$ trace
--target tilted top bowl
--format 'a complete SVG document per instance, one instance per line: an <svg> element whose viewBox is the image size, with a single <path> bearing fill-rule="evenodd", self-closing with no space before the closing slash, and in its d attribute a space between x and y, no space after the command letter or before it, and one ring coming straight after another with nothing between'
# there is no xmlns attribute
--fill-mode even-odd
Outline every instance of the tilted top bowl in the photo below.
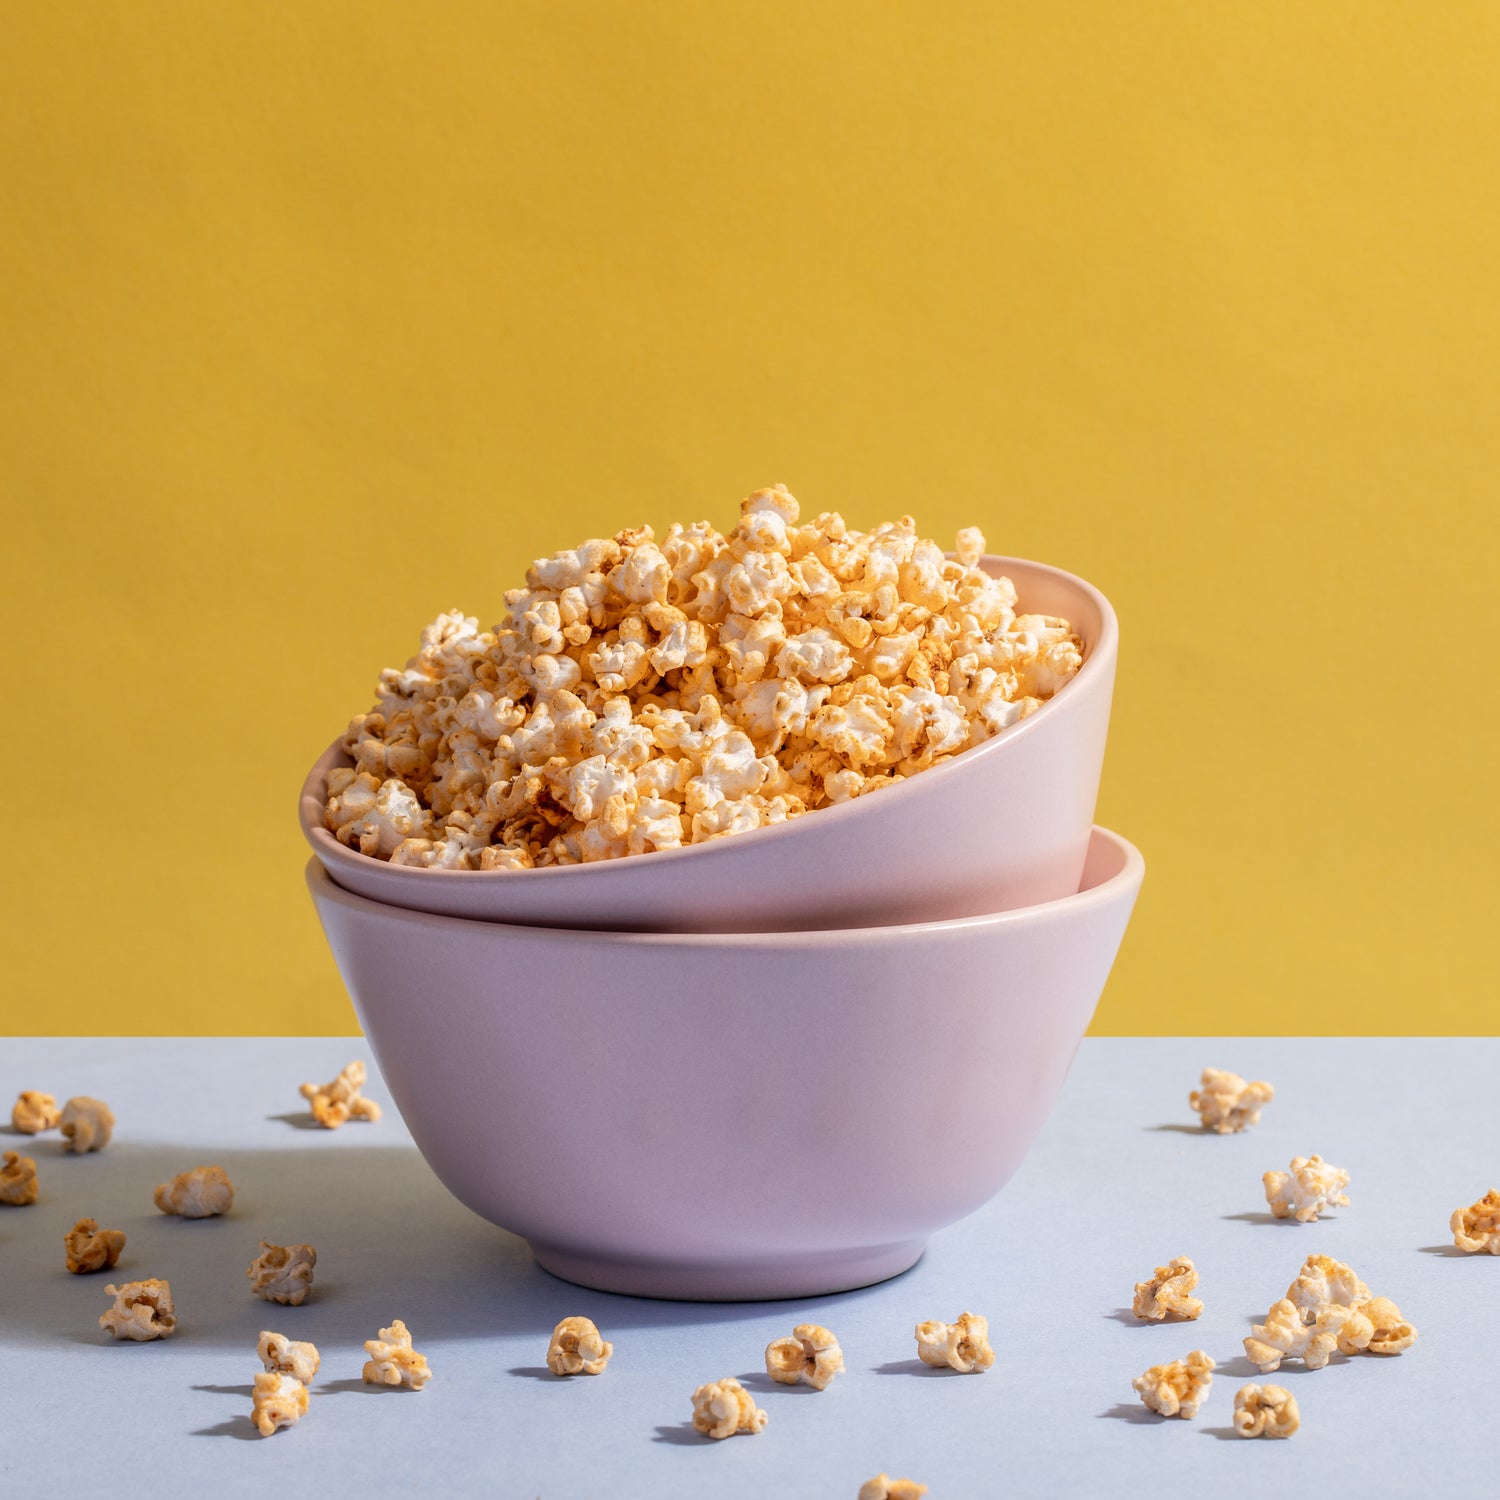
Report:
<svg viewBox="0 0 1500 1500"><path fill-rule="evenodd" d="M398 866L348 849L323 827L327 772L351 764L337 740L316 763L302 788L299 816L313 852L339 886L373 900L418 911L527 925L613 930L725 932L830 928L983 914L1066 896L1077 890L1088 845L1103 759L1117 655L1117 626L1112 607L1099 591L1073 575L1037 562L987 555L981 566L1014 582L1022 611L1065 617L1084 642L1084 663L1074 678L1037 711L983 744L868 797L814 810L787 822L686 847L579 865L515 871L450 871Z"/></svg>

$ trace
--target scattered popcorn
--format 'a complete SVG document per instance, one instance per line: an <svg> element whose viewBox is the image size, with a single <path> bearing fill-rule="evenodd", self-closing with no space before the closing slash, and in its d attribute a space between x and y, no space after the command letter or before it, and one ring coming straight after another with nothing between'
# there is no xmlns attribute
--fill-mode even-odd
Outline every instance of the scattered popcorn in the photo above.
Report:
<svg viewBox="0 0 1500 1500"><path fill-rule="evenodd" d="M56 1128L61 1117L53 1095L35 1091L21 1091L12 1110L11 1121L14 1129L25 1134L36 1134Z"/></svg>
<svg viewBox="0 0 1500 1500"><path fill-rule="evenodd" d="M1319 1155L1296 1157L1291 1161L1289 1172L1266 1172L1263 1176L1265 1197L1276 1218L1294 1217L1301 1223L1316 1221L1323 1210L1331 1206L1348 1206L1349 1200L1342 1190L1349 1183L1349 1173L1324 1162Z"/></svg>
<svg viewBox="0 0 1500 1500"><path fill-rule="evenodd" d="M227 1213L233 1204L234 1190L222 1167L215 1165L200 1167L178 1174L170 1184L157 1185L154 1196L155 1205L163 1213L191 1219L199 1219Z"/></svg>
<svg viewBox="0 0 1500 1500"><path fill-rule="evenodd" d="M410 1333L402 1320L395 1320L390 1327L381 1329L379 1339L366 1341L364 1347L372 1358L363 1365L362 1378L365 1383L408 1386L415 1390L421 1390L432 1376L426 1358L414 1350Z"/></svg>
<svg viewBox="0 0 1500 1500"><path fill-rule="evenodd" d="M1156 1267L1153 1278L1136 1284L1133 1305L1134 1316L1142 1320L1159 1320L1171 1315L1187 1320L1196 1319L1202 1313L1203 1302L1189 1295L1198 1285L1198 1277L1192 1259L1179 1256L1165 1266Z"/></svg>
<svg viewBox="0 0 1500 1500"><path fill-rule="evenodd" d="M1233 1424L1240 1436L1247 1438L1266 1437L1275 1439L1289 1437L1299 1429L1300 1417L1295 1397L1284 1388L1271 1384L1264 1385L1248 1384L1237 1390L1234 1401Z"/></svg>
<svg viewBox="0 0 1500 1500"><path fill-rule="evenodd" d="M567 1376L579 1374L596 1375L603 1372L613 1351L613 1345L603 1340L595 1324L588 1317L566 1317L555 1326L546 1357L546 1364L553 1374Z"/></svg>
<svg viewBox="0 0 1500 1500"><path fill-rule="evenodd" d="M791 1336L778 1339L768 1345L765 1352L766 1373L775 1381L786 1384L804 1383L820 1391L826 1389L836 1375L845 1369L843 1356L835 1335L828 1329L817 1325L806 1324L795 1327Z"/></svg>
<svg viewBox="0 0 1500 1500"><path fill-rule="evenodd" d="M317 1256L316 1250L308 1244L278 1246L262 1240L260 1244L260 1253L246 1272L252 1283L252 1294L265 1300L285 1305L301 1305L311 1288Z"/></svg>
<svg viewBox="0 0 1500 1500"><path fill-rule="evenodd" d="M20 1156L16 1151L5 1151L3 1158L3 1165L0 1169L0 1204L15 1206L26 1206L37 1202L39 1187L34 1159Z"/></svg>
<svg viewBox="0 0 1500 1500"><path fill-rule="evenodd" d="M696 1430L714 1439L723 1439L740 1432L755 1434L763 1430L768 1419L765 1411L756 1407L750 1395L736 1378L730 1377L698 1387L693 1394L693 1424Z"/></svg>
<svg viewBox="0 0 1500 1500"><path fill-rule="evenodd" d="M952 1325L936 1320L916 1324L915 1334L920 1359L929 1366L950 1368L962 1373L986 1370L994 1364L995 1354L987 1339L987 1321L985 1317L966 1312Z"/></svg>
<svg viewBox="0 0 1500 1500"><path fill-rule="evenodd" d="M60 1129L67 1142L66 1149L80 1154L103 1149L110 1141L115 1120L112 1111L103 1101L84 1096L68 1099L64 1106L60 1118Z"/></svg>
<svg viewBox="0 0 1500 1500"><path fill-rule="evenodd" d="M702 842L775 823L888 785L979 745L1038 708L1079 671L1082 644L1064 619L1017 612L1014 586L979 569L985 538L973 527L960 532L953 562L906 517L860 534L831 512L803 523L797 499L780 485L748 496L728 536L703 523L671 526L660 542L650 528L629 529L534 562L493 630L453 610L424 629L418 655L380 675L377 706L351 720L343 743L353 764L329 773L324 825L347 847L401 865L451 869L514 870L615 858Z"/></svg>
<svg viewBox="0 0 1500 1500"><path fill-rule="evenodd" d="M1456 1209L1449 1220L1456 1247L1470 1253L1485 1252L1500 1256L1500 1191L1492 1188L1486 1195L1467 1208Z"/></svg>
<svg viewBox="0 0 1500 1500"><path fill-rule="evenodd" d="M1237 1074L1205 1067L1198 1089L1190 1092L1190 1106L1199 1113L1203 1127L1219 1133L1237 1133L1258 1123L1262 1106L1274 1099L1274 1087L1268 1083L1259 1081L1249 1083Z"/></svg>
<svg viewBox="0 0 1500 1500"><path fill-rule="evenodd" d="M115 1230L100 1231L96 1219L87 1218L77 1221L64 1238L67 1270L71 1273L82 1274L115 1267L126 1241L125 1233Z"/></svg>
<svg viewBox="0 0 1500 1500"><path fill-rule="evenodd" d="M262 1371L255 1374L251 1417L262 1436L269 1437L280 1428L294 1425L308 1410L309 1394L303 1382L289 1374Z"/></svg>
<svg viewBox="0 0 1500 1500"><path fill-rule="evenodd" d="M1418 1335L1414 1327L1403 1320L1398 1307L1387 1298L1374 1297L1349 1266L1322 1255L1309 1255L1285 1297L1272 1306L1263 1325L1255 1325L1244 1341L1246 1355L1265 1374L1275 1372L1283 1358L1300 1357L1308 1369L1323 1369L1335 1351L1349 1355L1367 1350L1374 1353L1399 1353L1410 1347Z"/></svg>
<svg viewBox="0 0 1500 1500"><path fill-rule="evenodd" d="M311 1342L293 1341L278 1333L263 1330L259 1336L257 1351L266 1371L291 1375L305 1384L310 1382L319 1369L320 1353Z"/></svg>
<svg viewBox="0 0 1500 1500"><path fill-rule="evenodd" d="M115 1298L115 1306L100 1316L98 1325L117 1339L126 1339L139 1342L168 1337L175 1331L177 1325L169 1282L153 1278L127 1283L118 1287L112 1284L106 1286L105 1292Z"/></svg>
<svg viewBox="0 0 1500 1500"><path fill-rule="evenodd" d="M1194 1350L1181 1360L1154 1366L1131 1382L1147 1407L1166 1417L1179 1416L1188 1419L1196 1417L1199 1407L1208 1395L1216 1362L1200 1350Z"/></svg>
<svg viewBox="0 0 1500 1500"><path fill-rule="evenodd" d="M376 1102L364 1097L360 1092L366 1080L365 1063L356 1060L345 1067L333 1081L321 1086L305 1083L299 1087L301 1095L310 1102L312 1112L317 1122L325 1128L335 1129L350 1119L378 1121L381 1115L381 1108Z"/></svg>
<svg viewBox="0 0 1500 1500"><path fill-rule="evenodd" d="M920 1500L927 1492L928 1486L906 1479L891 1479L883 1473L861 1485L857 1500Z"/></svg>

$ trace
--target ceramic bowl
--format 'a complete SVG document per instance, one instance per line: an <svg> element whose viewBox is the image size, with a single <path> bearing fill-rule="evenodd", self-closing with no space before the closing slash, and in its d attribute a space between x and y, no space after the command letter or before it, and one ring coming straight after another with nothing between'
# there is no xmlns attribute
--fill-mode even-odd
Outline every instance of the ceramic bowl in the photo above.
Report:
<svg viewBox="0 0 1500 1500"><path fill-rule="evenodd" d="M350 762L337 741L319 758L302 789L299 816L314 853L341 887L383 903L438 914L530 925L663 932L728 932L851 927L900 920L914 922L982 914L1062 897L1076 891L1088 845L1104 753L1117 655L1117 625L1105 596L1072 574L1026 560L989 556L982 561L987 571L1013 579L1025 610L1068 618L1085 642L1085 661L1073 680L1038 711L979 747L868 798L820 809L786 823L679 849L587 864L516 872L445 871L400 867L346 849L322 825L327 773Z"/></svg>
<svg viewBox="0 0 1500 1500"><path fill-rule="evenodd" d="M881 1281L912 1266L932 1233L978 1209L1013 1175L1047 1118L1109 973L1144 874L1142 856L1118 835L1094 829L1080 891L1065 899L994 914L913 925L761 934L633 934L532 928L441 917L372 902L338 887L314 859L306 875L323 927L391 1095L426 1160L450 1191L476 1213L528 1240L540 1265L564 1279L604 1290L657 1297L716 1300L812 1296Z"/></svg>

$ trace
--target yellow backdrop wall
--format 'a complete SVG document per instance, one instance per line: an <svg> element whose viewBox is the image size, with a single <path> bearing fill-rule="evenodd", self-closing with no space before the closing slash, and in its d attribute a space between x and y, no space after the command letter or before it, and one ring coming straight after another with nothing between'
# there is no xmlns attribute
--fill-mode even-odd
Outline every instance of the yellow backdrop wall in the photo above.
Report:
<svg viewBox="0 0 1500 1500"><path fill-rule="evenodd" d="M1500 217L1500 7L1478 3L830 3L137 4L10 7L0 65L0 471L5 509L6 953L0 1032L331 1032L356 1026L303 888L293 798L307 765L442 607L493 618L531 556L625 524L705 517L727 526L742 492L774 480L863 526L908 510L932 536L978 522L996 549L1055 561L1099 583L1121 612L1124 651L1100 818L1138 841L1150 865L1142 901L1096 1024L1101 1032L1485 1032L1500 1029L1491 952L1499 712L1485 663L1496 591Z"/></svg>

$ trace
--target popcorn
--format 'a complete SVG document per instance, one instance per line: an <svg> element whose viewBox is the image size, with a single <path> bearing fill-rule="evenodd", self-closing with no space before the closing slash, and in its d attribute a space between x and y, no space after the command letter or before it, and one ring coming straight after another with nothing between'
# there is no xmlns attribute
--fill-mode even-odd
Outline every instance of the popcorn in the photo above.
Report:
<svg viewBox="0 0 1500 1500"><path fill-rule="evenodd" d="M1179 1256L1165 1266L1157 1266L1151 1280L1136 1283L1133 1304L1134 1315L1141 1320L1159 1320L1171 1315L1187 1320L1196 1319L1202 1313L1203 1302L1189 1295L1199 1283L1193 1260Z"/></svg>
<svg viewBox="0 0 1500 1500"><path fill-rule="evenodd" d="M1304 1321L1312 1321L1326 1308L1335 1305L1353 1307L1371 1298L1370 1290L1348 1265L1321 1254L1309 1254L1286 1294Z"/></svg>
<svg viewBox="0 0 1500 1500"><path fill-rule="evenodd" d="M1265 1197L1276 1218L1294 1217L1301 1223L1317 1221L1321 1211L1330 1206L1348 1206L1350 1199L1341 1191L1349 1183L1349 1173L1324 1162L1319 1155L1296 1157L1291 1161L1289 1172L1266 1172L1263 1176Z"/></svg>
<svg viewBox="0 0 1500 1500"><path fill-rule="evenodd" d="M309 1394L304 1384L292 1375L275 1372L257 1372L254 1377L251 1418L263 1437L269 1437L281 1427L294 1425L308 1410Z"/></svg>
<svg viewBox="0 0 1500 1500"><path fill-rule="evenodd" d="M293 1341L278 1333L270 1331L261 1331L256 1351L266 1371L291 1375L304 1384L311 1381L320 1366L320 1353L311 1342Z"/></svg>
<svg viewBox="0 0 1500 1500"><path fill-rule="evenodd" d="M861 1485L857 1500L920 1500L927 1492L928 1486L906 1479L891 1479L883 1473Z"/></svg>
<svg viewBox="0 0 1500 1500"><path fill-rule="evenodd" d="M1335 1351L1350 1355L1358 1352L1399 1353L1412 1345L1418 1331L1403 1319L1397 1306L1388 1299L1374 1297L1349 1266L1322 1255L1310 1255L1284 1298L1272 1306L1263 1325L1255 1325L1244 1341L1246 1355L1264 1374L1275 1372L1283 1358L1300 1357L1308 1369L1323 1369Z"/></svg>
<svg viewBox="0 0 1500 1500"><path fill-rule="evenodd" d="M1450 1219L1455 1245L1466 1252L1486 1252L1500 1256L1500 1191L1492 1188L1486 1195L1467 1208L1456 1209Z"/></svg>
<svg viewBox="0 0 1500 1500"><path fill-rule="evenodd" d="M1208 1395L1216 1362L1200 1350L1194 1350L1183 1359L1152 1367L1132 1381L1132 1385L1148 1408L1166 1417L1179 1416L1188 1419L1196 1417L1199 1407Z"/></svg>
<svg viewBox="0 0 1500 1500"><path fill-rule="evenodd" d="M1235 1073L1205 1067L1199 1088L1190 1093L1190 1106L1199 1113L1203 1127L1219 1133L1237 1133L1258 1123L1262 1107L1274 1098L1274 1086L1260 1081L1249 1083Z"/></svg>
<svg viewBox="0 0 1500 1500"><path fill-rule="evenodd" d="M37 1134L57 1127L61 1116L53 1095L35 1091L21 1091L12 1109L11 1120L14 1129L25 1134Z"/></svg>
<svg viewBox="0 0 1500 1500"><path fill-rule="evenodd" d="M252 1291L257 1297L284 1305L301 1305L311 1289L317 1254L312 1245L300 1244L283 1247L261 1240L259 1253L246 1272L252 1283Z"/></svg>
<svg viewBox="0 0 1500 1500"><path fill-rule="evenodd" d="M3 1165L0 1169L0 1204L15 1206L27 1206L36 1202L39 1192L39 1188L34 1159L20 1156L16 1151L5 1151L3 1158Z"/></svg>
<svg viewBox="0 0 1500 1500"><path fill-rule="evenodd" d="M596 1375L603 1372L613 1351L613 1344L603 1341L595 1324L586 1317L566 1317L555 1326L546 1357L546 1364L553 1374L567 1376L579 1374Z"/></svg>
<svg viewBox="0 0 1500 1500"><path fill-rule="evenodd" d="M366 1341L364 1347L372 1358L363 1365L362 1378L365 1383L396 1386L405 1385L420 1391L431 1377L426 1358L414 1350L410 1333L402 1320L395 1320L390 1327L381 1329L379 1339Z"/></svg>
<svg viewBox="0 0 1500 1500"><path fill-rule="evenodd" d="M60 1118L60 1130L66 1141L66 1149L80 1154L103 1149L110 1141L115 1120L112 1112L103 1101L84 1096L70 1098L64 1106Z"/></svg>
<svg viewBox="0 0 1500 1500"><path fill-rule="evenodd" d="M672 526L659 540L649 528L631 529L534 562L491 631L453 610L424 630L418 655L380 675L378 705L351 721L343 743L352 763L328 776L325 825L346 846L402 866L508 871L617 858L732 836L859 796L949 759L1005 730L1059 690L1082 665L1081 643L1065 620L1017 613L1014 586L979 569L985 539L974 527L959 533L956 562L918 536L910 516L860 534L831 513L803 522L796 498L780 486L748 496L728 536L703 523Z"/></svg>
<svg viewBox="0 0 1500 1500"><path fill-rule="evenodd" d="M765 1411L756 1407L750 1395L736 1378L730 1377L698 1387L693 1394L693 1424L696 1430L714 1439L723 1439L740 1432L755 1434L763 1430L768 1419Z"/></svg>
<svg viewBox="0 0 1500 1500"><path fill-rule="evenodd" d="M795 1327L791 1336L778 1339L768 1345L765 1352L766 1374L779 1383L790 1384L804 1383L820 1391L826 1389L836 1375L845 1369L842 1352L835 1336L831 1331L818 1325L805 1324Z"/></svg>
<svg viewBox="0 0 1500 1500"><path fill-rule="evenodd" d="M152 1278L119 1285L106 1285L105 1292L115 1298L115 1305L99 1317L99 1326L116 1338L142 1342L171 1336L177 1325L169 1282Z"/></svg>
<svg viewBox="0 0 1500 1500"><path fill-rule="evenodd" d="M1300 1417L1295 1397L1283 1387L1271 1384L1264 1385L1248 1384L1237 1390L1234 1401L1233 1425L1240 1436L1247 1438L1266 1437L1276 1439L1289 1437L1299 1429Z"/></svg>
<svg viewBox="0 0 1500 1500"><path fill-rule="evenodd" d="M947 1367L962 1373L982 1371L993 1366L995 1354L987 1339L987 1321L985 1317L966 1312L952 1325L935 1320L918 1323L915 1330L919 1357L923 1363L936 1367Z"/></svg>
<svg viewBox="0 0 1500 1500"><path fill-rule="evenodd" d="M163 1213L191 1219L199 1219L227 1213L233 1204L234 1190L222 1167L216 1165L199 1167L176 1175L170 1184L157 1185L154 1195L155 1206Z"/></svg>
<svg viewBox="0 0 1500 1500"><path fill-rule="evenodd" d="M100 1231L96 1219L87 1218L78 1220L64 1238L67 1270L71 1273L82 1274L115 1267L126 1241L125 1233L115 1230Z"/></svg>
<svg viewBox="0 0 1500 1500"><path fill-rule="evenodd" d="M317 1122L326 1129L336 1129L350 1118L378 1122L382 1108L374 1101L366 1098L360 1093L367 1076L364 1063L357 1060L347 1065L336 1078L326 1085L302 1084L299 1091L304 1098L310 1101L311 1110Z"/></svg>

